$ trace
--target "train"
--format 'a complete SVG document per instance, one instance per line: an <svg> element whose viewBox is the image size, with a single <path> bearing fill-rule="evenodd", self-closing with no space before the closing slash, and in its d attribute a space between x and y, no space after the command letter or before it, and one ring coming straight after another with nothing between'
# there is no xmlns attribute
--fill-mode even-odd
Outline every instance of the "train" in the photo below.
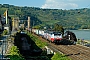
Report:
<svg viewBox="0 0 90 60"><path fill-rule="evenodd" d="M45 39L49 41L50 42L57 44L63 44L67 45L71 44L69 45L76 44L77 40L77 39L74 33L70 31L66 31L64 34L64 35L60 32L56 31L52 31L44 30L36 29L32 29L32 32L37 35L40 36Z"/></svg>

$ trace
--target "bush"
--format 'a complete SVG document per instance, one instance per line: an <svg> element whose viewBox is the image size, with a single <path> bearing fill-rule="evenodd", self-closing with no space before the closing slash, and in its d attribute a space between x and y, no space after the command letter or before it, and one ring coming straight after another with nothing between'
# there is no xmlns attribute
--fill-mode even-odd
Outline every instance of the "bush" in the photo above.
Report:
<svg viewBox="0 0 90 60"><path fill-rule="evenodd" d="M9 60L25 60L20 53L17 47L18 46L12 46L10 50L9 55L7 57L11 59Z"/></svg>
<svg viewBox="0 0 90 60"><path fill-rule="evenodd" d="M61 53L57 53L50 59L53 60L71 60L69 58L64 55L60 54Z"/></svg>
<svg viewBox="0 0 90 60"><path fill-rule="evenodd" d="M43 48L48 45L47 44L46 42L41 42L43 41L39 40L39 38L34 36L30 34L28 34L30 37L35 43L38 47Z"/></svg>
<svg viewBox="0 0 90 60"><path fill-rule="evenodd" d="M18 55L19 57L19 51L17 47L18 46L12 46L12 48L10 50L10 55Z"/></svg>
<svg viewBox="0 0 90 60"><path fill-rule="evenodd" d="M8 30L4 30L3 33L3 35L7 35L8 34Z"/></svg>

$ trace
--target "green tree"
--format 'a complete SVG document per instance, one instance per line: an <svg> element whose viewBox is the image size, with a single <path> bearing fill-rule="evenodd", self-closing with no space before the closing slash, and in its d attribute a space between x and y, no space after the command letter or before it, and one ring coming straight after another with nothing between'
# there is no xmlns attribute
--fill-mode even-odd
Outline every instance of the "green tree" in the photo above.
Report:
<svg viewBox="0 0 90 60"><path fill-rule="evenodd" d="M9 56L8 54L7 57L10 58L10 60L25 60L21 54L20 53L18 48L16 47L18 46L12 46L9 52Z"/></svg>
<svg viewBox="0 0 90 60"><path fill-rule="evenodd" d="M59 25L60 24L55 24L54 27L54 31L59 31L63 34L64 34L64 30L63 26Z"/></svg>
<svg viewBox="0 0 90 60"><path fill-rule="evenodd" d="M7 35L8 34L8 30L5 29L3 32L3 35Z"/></svg>
<svg viewBox="0 0 90 60"><path fill-rule="evenodd" d="M72 60L70 59L64 55L60 54L61 53L57 53L50 59L53 60Z"/></svg>
<svg viewBox="0 0 90 60"><path fill-rule="evenodd" d="M48 26L55 24L55 23L59 23L61 25L67 29L78 29L82 28L82 29L86 27L83 26L81 25L86 25L87 27L86 28L88 29L90 28L88 25L90 25L89 21L90 23L90 16L89 18L90 14L90 9L89 8L77 9L66 10L58 9L44 9L33 7L26 7L28 6L23 7L6 4L2 4L4 5L0 4L0 14L3 15L3 14L7 8L8 10L8 14L11 18L15 17L19 17L20 20L27 20L28 16L30 16L30 22L31 20L30 25L31 26L42 25L40 24L45 25L50 25ZM72 26L74 27L71 27Z"/></svg>

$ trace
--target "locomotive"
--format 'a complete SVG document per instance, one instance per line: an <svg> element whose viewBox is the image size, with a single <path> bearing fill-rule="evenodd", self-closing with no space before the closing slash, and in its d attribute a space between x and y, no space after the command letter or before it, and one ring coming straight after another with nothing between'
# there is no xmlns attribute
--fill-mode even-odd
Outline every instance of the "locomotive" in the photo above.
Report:
<svg viewBox="0 0 90 60"><path fill-rule="evenodd" d="M66 31L64 34L64 37L61 32L56 31L52 31L42 30L36 29L32 29L32 32L36 34L49 41L50 42L58 44L58 43L61 44L66 44L64 45L69 44L75 44L77 41L76 37L74 33L70 31Z"/></svg>
<svg viewBox="0 0 90 60"><path fill-rule="evenodd" d="M64 34L61 44L67 44L65 45L70 44L68 45L76 44L77 40L77 39L74 33L70 31L66 31Z"/></svg>
<svg viewBox="0 0 90 60"><path fill-rule="evenodd" d="M44 38L45 38L50 42L56 43L61 41L60 40L62 39L62 34L59 32L51 31L46 32L44 34Z"/></svg>

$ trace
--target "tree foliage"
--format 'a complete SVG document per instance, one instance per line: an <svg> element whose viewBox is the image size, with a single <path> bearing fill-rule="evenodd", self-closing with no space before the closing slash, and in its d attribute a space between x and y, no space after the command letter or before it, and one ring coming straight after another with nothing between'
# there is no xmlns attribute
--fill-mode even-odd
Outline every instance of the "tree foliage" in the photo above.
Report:
<svg viewBox="0 0 90 60"><path fill-rule="evenodd" d="M5 29L3 32L3 35L7 35L8 34L8 30Z"/></svg>
<svg viewBox="0 0 90 60"><path fill-rule="evenodd" d="M15 59L20 60L25 60L21 55L18 48L16 46L12 46L9 52L9 55L6 56L10 58L10 60L17 60Z"/></svg>
<svg viewBox="0 0 90 60"><path fill-rule="evenodd" d="M66 56L59 53L57 53L50 59L53 60L72 60L66 57Z"/></svg>
<svg viewBox="0 0 90 60"><path fill-rule="evenodd" d="M63 34L64 34L64 30L63 26L59 25L60 24L55 24L54 27L54 31L59 31Z"/></svg>
<svg viewBox="0 0 90 60"><path fill-rule="evenodd" d="M75 9L66 10L58 9L44 9L36 7L28 7L26 6L22 7L6 4L2 4L4 5L0 4L0 14L3 14L7 8L8 10L8 12L9 16L14 17L14 16L18 16L20 19L21 20L27 20L28 16L30 16L31 20L31 26L35 26L41 24L44 26L47 25L52 25L56 23L59 23L57 24L61 25L66 29L90 29L90 22L89 24L90 20L90 16L89 18L90 14L90 9L89 8Z"/></svg>

